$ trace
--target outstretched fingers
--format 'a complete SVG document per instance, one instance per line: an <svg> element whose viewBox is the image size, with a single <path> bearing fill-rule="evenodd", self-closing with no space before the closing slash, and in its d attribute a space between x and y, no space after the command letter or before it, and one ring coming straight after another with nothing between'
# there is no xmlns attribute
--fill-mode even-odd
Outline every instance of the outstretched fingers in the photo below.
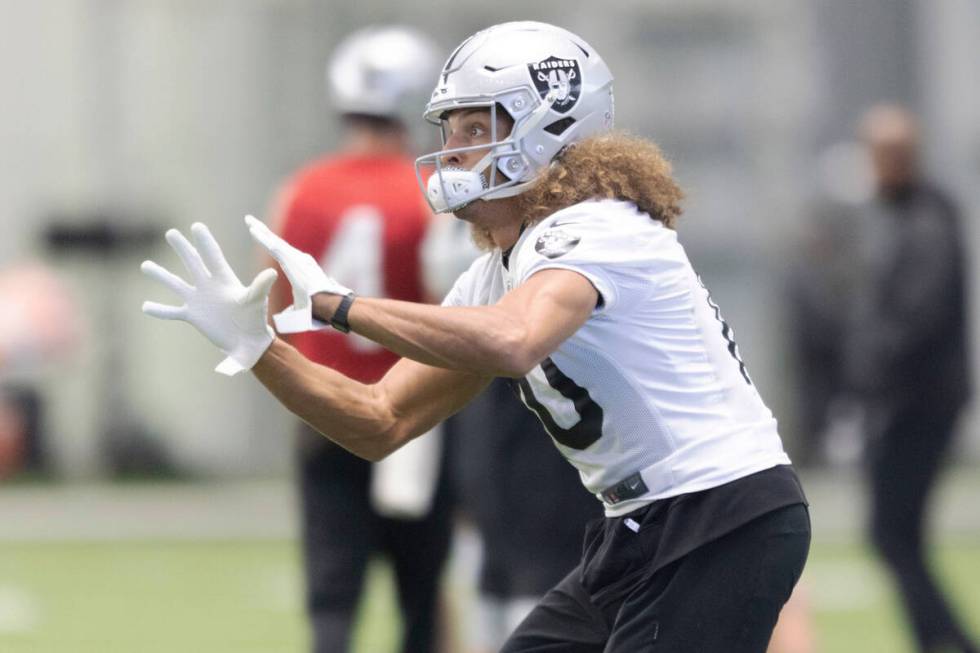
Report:
<svg viewBox="0 0 980 653"><path fill-rule="evenodd" d="M278 276L276 270L272 268L267 268L258 274L248 288L244 301L246 303L250 303L265 298L269 293Z"/></svg>
<svg viewBox="0 0 980 653"><path fill-rule="evenodd" d="M254 240L267 249L271 255L279 264L293 288L295 296L303 295L296 269L297 257L289 256L289 252L299 252L286 241L274 233L263 223L251 215L246 215L245 221Z"/></svg>
<svg viewBox="0 0 980 653"><path fill-rule="evenodd" d="M156 302L147 301L142 304L142 311L148 315L156 318L168 320L187 320L187 310L186 306L174 306L161 304Z"/></svg>
<svg viewBox="0 0 980 653"><path fill-rule="evenodd" d="M147 276L155 280L165 286L179 296L183 298L193 292L193 287L188 284L182 279L153 261L147 260L142 263L140 269Z"/></svg>
<svg viewBox="0 0 980 653"><path fill-rule="evenodd" d="M227 261L218 243L204 223L196 222L191 227L191 234L204 263L213 275L238 281L237 277Z"/></svg>
<svg viewBox="0 0 980 653"><path fill-rule="evenodd" d="M273 233L267 226L252 215L246 215L245 222L253 239L268 250L272 256L279 260L279 253L281 246L286 242Z"/></svg>
<svg viewBox="0 0 980 653"><path fill-rule="evenodd" d="M199 253L181 232L176 229L171 229L166 232L165 237L167 241L179 256L185 267L195 280L205 279L211 277Z"/></svg>

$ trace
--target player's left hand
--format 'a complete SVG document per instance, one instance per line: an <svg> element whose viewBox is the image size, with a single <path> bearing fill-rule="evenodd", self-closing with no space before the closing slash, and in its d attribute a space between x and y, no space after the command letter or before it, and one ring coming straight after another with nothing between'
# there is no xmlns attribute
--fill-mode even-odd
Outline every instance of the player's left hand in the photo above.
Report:
<svg viewBox="0 0 980 653"><path fill-rule="evenodd" d="M170 320L183 320L195 327L227 356L215 369L219 373L233 375L253 367L276 337L267 321L268 295L278 274L271 267L259 273L248 287L243 285L227 262L218 244L204 224L196 223L190 229L197 249L176 229L167 230L166 239L181 259L191 278L193 286L153 261L144 261L141 266L142 272L167 287L186 302L180 306L166 305L148 301L142 305L143 312L153 317Z"/></svg>
<svg viewBox="0 0 980 653"><path fill-rule="evenodd" d="M275 234L263 223L251 215L247 215L245 221L254 240L267 249L280 266L291 284L293 296L293 304L283 311L273 316L277 331L281 333L293 333L328 328L329 324L320 320L313 316L312 296L321 292L338 295L347 295L352 291L327 275L317 261L310 255L297 249Z"/></svg>

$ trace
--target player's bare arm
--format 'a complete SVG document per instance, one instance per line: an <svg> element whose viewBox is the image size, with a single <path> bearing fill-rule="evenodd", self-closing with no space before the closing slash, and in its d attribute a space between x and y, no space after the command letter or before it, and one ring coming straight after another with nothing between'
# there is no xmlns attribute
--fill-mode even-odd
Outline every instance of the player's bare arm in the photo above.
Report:
<svg viewBox="0 0 980 653"><path fill-rule="evenodd" d="M366 458L377 460L454 413L489 382L489 376L438 368L407 360L395 365L378 384L366 385L311 362L289 345L277 339L267 324L268 294L277 274L271 268L261 272L249 286L242 284L228 264L218 244L205 225L198 223L191 227L193 243L176 230L167 231L167 239L187 269L189 282L152 261L143 262L142 270L184 301L178 306L146 302L143 311L157 318L186 321L197 329L226 355L216 371L231 375L253 368L258 377L288 408L343 447ZM338 285L317 268L318 284L328 290ZM299 272L290 266L291 280L300 280ZM296 323L299 310L293 305L291 323Z"/></svg>
<svg viewBox="0 0 980 653"><path fill-rule="evenodd" d="M487 386L491 377L434 367L406 359L400 361L377 383L369 385L357 382L329 368L311 362L290 345L277 338L252 369L257 379L292 412L336 443L359 456L373 461L381 459L413 438L424 433L457 411Z"/></svg>
<svg viewBox="0 0 980 653"><path fill-rule="evenodd" d="M492 305L477 307L440 307L385 299L353 298L353 292L326 275L315 259L293 247L250 215L246 220L250 233L278 262L292 285L294 304L274 317L278 331L285 333L337 324L338 309L345 298L350 310L338 326L352 329L405 357L434 366L462 370L486 376L522 376L586 322L596 305L599 295L587 279L576 272L554 269L540 271Z"/></svg>
<svg viewBox="0 0 980 653"><path fill-rule="evenodd" d="M365 458L379 459L455 412L486 385L489 378L502 372L520 376L585 323L598 297L588 280L574 272L545 269L494 305L481 308L446 308L383 300L366 300L351 316L359 330L417 361L402 360L379 383L369 387L311 362L273 335L266 325L268 295L275 273L267 269L247 288L237 278L205 225L195 224L191 230L194 245L175 230L168 231L168 239L190 274L190 284L155 263L145 262L143 270L184 300L182 307L147 303L143 310L159 318L187 320L229 356L217 369L230 374L253 368L260 381L290 409L340 445ZM291 326L303 323L322 324L327 321L312 309L311 296L345 297L350 292L328 277L311 258L264 231L260 234L292 282L295 302L276 323ZM494 335L505 334L502 346ZM439 361L439 366L427 365L428 360Z"/></svg>
<svg viewBox="0 0 980 653"><path fill-rule="evenodd" d="M364 336L405 357L435 366L468 371L489 376L522 377L583 325L597 305L598 293L585 277L575 272L559 269L547 269L532 275L529 280L504 296L497 304L483 307L441 307L377 298L357 298L350 308L349 323L352 331ZM334 315L341 300L340 296L321 293L313 298L313 315L326 323Z"/></svg>

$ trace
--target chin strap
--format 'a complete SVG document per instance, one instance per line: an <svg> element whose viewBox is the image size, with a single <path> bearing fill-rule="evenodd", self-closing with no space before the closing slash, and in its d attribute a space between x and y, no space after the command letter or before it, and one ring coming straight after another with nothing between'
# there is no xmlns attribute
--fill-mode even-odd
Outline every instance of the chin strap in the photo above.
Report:
<svg viewBox="0 0 980 653"><path fill-rule="evenodd" d="M519 195L528 189L534 184L534 180L520 183L493 190L483 195L481 199L490 200L512 197Z"/></svg>

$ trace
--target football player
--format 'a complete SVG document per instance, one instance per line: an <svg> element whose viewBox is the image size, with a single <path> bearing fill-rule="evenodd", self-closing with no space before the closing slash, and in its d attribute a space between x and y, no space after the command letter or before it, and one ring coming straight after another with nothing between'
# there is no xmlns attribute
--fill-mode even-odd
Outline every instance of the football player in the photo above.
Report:
<svg viewBox="0 0 980 653"><path fill-rule="evenodd" d="M275 319L280 327L307 328L322 324L357 333L403 356L379 382L365 385L311 362L267 329L265 298L275 272L263 272L248 288L236 280L205 225L191 226L196 247L174 229L167 235L193 277L191 285L149 261L144 269L184 298L184 306L144 305L151 316L190 321L228 355L221 371L250 370L278 399L327 437L363 457L381 459L460 408L494 377L506 376L605 509L605 517L589 526L580 565L544 597L502 648L506 653L541 651L628 653L650 650L739 653L764 651L779 613L803 569L811 532L804 495L782 446L774 418L761 399L740 356L733 333L693 269L674 231L682 195L657 147L646 141L613 132L612 75L596 50L573 33L544 23L518 22L493 26L466 39L444 63L424 116L443 130L444 148L417 161L436 169L423 186L432 207L468 221L487 250L458 280L440 307L361 296L325 274L315 260L289 246L252 217L249 232L279 261L293 288L293 306Z"/></svg>

